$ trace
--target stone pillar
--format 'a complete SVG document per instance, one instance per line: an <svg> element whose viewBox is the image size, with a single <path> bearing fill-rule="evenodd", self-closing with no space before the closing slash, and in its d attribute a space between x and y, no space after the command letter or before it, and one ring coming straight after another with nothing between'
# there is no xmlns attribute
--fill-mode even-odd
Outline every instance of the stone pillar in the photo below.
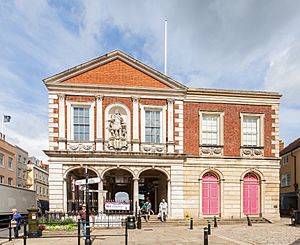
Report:
<svg viewBox="0 0 300 245"><path fill-rule="evenodd" d="M104 201L103 198L103 180L101 179L98 185L98 212L101 213L99 212L103 213L104 209L103 208L104 203L102 202Z"/></svg>
<svg viewBox="0 0 300 245"><path fill-rule="evenodd" d="M168 108L168 141L167 143L168 147L168 153L174 153L174 130L173 115L173 111L174 99L169 99L167 100Z"/></svg>
<svg viewBox="0 0 300 245"><path fill-rule="evenodd" d="M49 205L50 211L64 211L64 188L63 181L64 183L63 176L63 167L61 163L57 163L49 162Z"/></svg>
<svg viewBox="0 0 300 245"><path fill-rule="evenodd" d="M169 217L172 217L171 208L171 180L169 179L167 179L167 190L168 206L168 213Z"/></svg>
<svg viewBox="0 0 300 245"><path fill-rule="evenodd" d="M102 118L103 113L102 109L103 99L103 95L99 95L97 96L96 97L96 116L97 114L96 123L96 151L103 151L103 116Z"/></svg>
<svg viewBox="0 0 300 245"><path fill-rule="evenodd" d="M63 180L63 207L64 207L63 209L66 214L68 210L67 195L67 180L65 177Z"/></svg>
<svg viewBox="0 0 300 245"><path fill-rule="evenodd" d="M65 94L58 94L59 106L59 117L58 115L59 123L59 139L58 137L59 150L66 150L66 146L65 129Z"/></svg>
<svg viewBox="0 0 300 245"><path fill-rule="evenodd" d="M139 142L140 144L139 135L139 98L137 97L132 97L133 105L133 123L132 121L133 127L133 137L132 142L133 144L132 151L137 152L139 152Z"/></svg>
<svg viewBox="0 0 300 245"><path fill-rule="evenodd" d="M135 213L136 211L136 204L139 205L139 185L138 181L139 183L139 178L133 178L133 209Z"/></svg>

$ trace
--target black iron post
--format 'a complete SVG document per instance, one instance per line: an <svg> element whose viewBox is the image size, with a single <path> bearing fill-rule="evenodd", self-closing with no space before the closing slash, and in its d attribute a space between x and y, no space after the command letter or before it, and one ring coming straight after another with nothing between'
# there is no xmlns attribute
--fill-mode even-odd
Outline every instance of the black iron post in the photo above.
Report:
<svg viewBox="0 0 300 245"><path fill-rule="evenodd" d="M12 241L12 232L11 221L10 219L9 226L9 241Z"/></svg>
<svg viewBox="0 0 300 245"><path fill-rule="evenodd" d="M138 215L137 220L137 229L141 229L141 222L142 224L141 219L141 215Z"/></svg>
<svg viewBox="0 0 300 245"><path fill-rule="evenodd" d="M204 230L204 245L208 245L208 228L205 227Z"/></svg>
<svg viewBox="0 0 300 245"><path fill-rule="evenodd" d="M76 236L78 236L78 240L77 244L80 245L81 232L80 234L81 230L80 232L80 221L81 223L80 219L78 219L77 226L78 231L78 235Z"/></svg>
<svg viewBox="0 0 300 245"><path fill-rule="evenodd" d="M190 228L192 231L193 227L193 218L190 218Z"/></svg>
<svg viewBox="0 0 300 245"><path fill-rule="evenodd" d="M128 221L126 217L125 228L125 245L128 245Z"/></svg>
<svg viewBox="0 0 300 245"><path fill-rule="evenodd" d="M85 183L86 187L86 236L85 245L91 245L90 234L90 230L89 213L89 189L88 180L88 176L87 167L86 169L86 185Z"/></svg>
<svg viewBox="0 0 300 245"><path fill-rule="evenodd" d="M28 223L24 222L24 228L23 241L23 245L26 245L27 243L27 224Z"/></svg>
<svg viewBox="0 0 300 245"><path fill-rule="evenodd" d="M218 227L216 216L214 216L214 227Z"/></svg>
<svg viewBox="0 0 300 245"><path fill-rule="evenodd" d="M208 222L208 235L211 235L211 225L209 221Z"/></svg>
<svg viewBox="0 0 300 245"><path fill-rule="evenodd" d="M252 224L251 220L247 214L247 218L248 226L252 226Z"/></svg>

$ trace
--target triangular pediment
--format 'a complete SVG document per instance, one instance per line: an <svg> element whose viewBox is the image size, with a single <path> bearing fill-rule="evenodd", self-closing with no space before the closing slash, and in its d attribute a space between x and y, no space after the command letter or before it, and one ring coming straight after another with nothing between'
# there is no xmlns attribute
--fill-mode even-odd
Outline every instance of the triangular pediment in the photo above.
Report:
<svg viewBox="0 0 300 245"><path fill-rule="evenodd" d="M69 85L87 85L129 87L157 88L160 89L186 89L185 86L146 65L120 51L114 51L110 53L60 73L45 79L44 81L46 85L54 84Z"/></svg>

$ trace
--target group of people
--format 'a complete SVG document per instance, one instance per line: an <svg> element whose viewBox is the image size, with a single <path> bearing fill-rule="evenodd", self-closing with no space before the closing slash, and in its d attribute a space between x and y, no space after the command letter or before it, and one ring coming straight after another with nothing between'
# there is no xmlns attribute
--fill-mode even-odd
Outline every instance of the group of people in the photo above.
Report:
<svg viewBox="0 0 300 245"><path fill-rule="evenodd" d="M168 205L164 198L162 200L159 205L159 212L157 218L163 222L165 223L168 212ZM154 214L154 212L152 209L151 203L150 200L148 200L142 205L141 210L142 215L145 219L147 223L148 222L151 214Z"/></svg>

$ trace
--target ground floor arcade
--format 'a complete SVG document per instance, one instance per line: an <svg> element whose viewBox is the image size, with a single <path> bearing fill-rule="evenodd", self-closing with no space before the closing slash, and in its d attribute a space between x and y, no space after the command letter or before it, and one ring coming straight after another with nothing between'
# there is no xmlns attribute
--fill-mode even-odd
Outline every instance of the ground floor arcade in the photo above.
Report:
<svg viewBox="0 0 300 245"><path fill-rule="evenodd" d="M52 158L49 167L50 175L49 179L50 191L50 210L55 211L70 211L77 210L84 201L85 188L74 184L76 180L85 178L84 170L86 165L89 177L99 177L101 182L90 186L90 206L97 212L105 212L105 203L112 201L129 202L132 213L145 201L151 201L153 211L157 214L159 203L163 198L167 200L169 217L182 219L188 213L195 218L203 218L213 216L218 216L222 218L242 218L247 215L264 217L275 220L279 218L279 169L275 161L264 161L266 166L262 167L261 161L251 161L196 159L157 159L149 158L103 159L87 158L83 159L77 158L64 159Z"/></svg>

